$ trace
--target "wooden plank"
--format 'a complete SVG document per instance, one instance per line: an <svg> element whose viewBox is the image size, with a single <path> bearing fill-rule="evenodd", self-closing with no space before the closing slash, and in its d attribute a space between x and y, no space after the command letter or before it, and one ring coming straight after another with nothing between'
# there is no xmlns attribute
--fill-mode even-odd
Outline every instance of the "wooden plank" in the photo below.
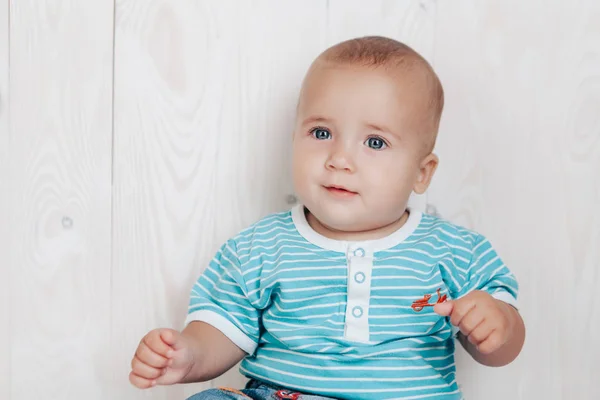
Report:
<svg viewBox="0 0 600 400"><path fill-rule="evenodd" d="M9 84L8 80L9 74L9 0L2 0L0 4L0 261L0 273L3 277L0 281L0 398L10 400L10 267L9 225L8 221L9 217L8 200L9 187L8 183L9 175L9 128L8 124L9 118Z"/></svg>
<svg viewBox="0 0 600 400"><path fill-rule="evenodd" d="M361 0L330 0L328 13L327 34L329 45L358 36L379 35L390 37L403 42L412 47L431 63L433 62L435 28L434 30L436 1L430 0L407 2L388 0L382 0L369 2L369 6L365 6L365 2ZM413 194L409 202L409 206L422 211L427 211L427 194L419 195Z"/></svg>
<svg viewBox="0 0 600 400"><path fill-rule="evenodd" d="M113 4L106 1L12 1L10 12L10 101L10 248L13 255L11 269L11 393L13 399L51 398L58 399L92 398L105 399L108 371L113 362L109 350L110 299L111 203L112 38Z"/></svg>
<svg viewBox="0 0 600 400"><path fill-rule="evenodd" d="M297 91L306 68L325 42L326 3L321 1L295 2L258 1L252 2L224 1L220 2L123 0L117 2L116 17L114 237L112 335L115 352L113 397L166 399L181 398L214 385L239 386L245 382L235 369L214 382L140 391L128 384L129 362L141 337L151 329L163 326L180 329L185 318L191 287L223 241L264 214L289 207L285 200L292 189L288 162Z"/></svg>
<svg viewBox="0 0 600 400"><path fill-rule="evenodd" d="M600 353L597 336L600 327L599 300L595 292L600 283L600 251L597 245L600 239L600 75L600 2L580 1L577 7L561 2L538 3L513 1L473 3L465 2L438 2L435 63L446 89L447 105L438 147L442 164L429 196L444 216L488 235L521 283L521 308L528 327L528 339L520 359L504 369L481 368L462 353L458 365L467 398L505 399L554 398L600 398L596 369Z"/></svg>

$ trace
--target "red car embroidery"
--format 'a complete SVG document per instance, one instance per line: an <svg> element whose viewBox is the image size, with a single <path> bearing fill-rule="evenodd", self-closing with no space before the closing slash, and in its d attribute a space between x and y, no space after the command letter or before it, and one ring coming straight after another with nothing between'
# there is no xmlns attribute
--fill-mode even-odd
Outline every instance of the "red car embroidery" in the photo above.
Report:
<svg viewBox="0 0 600 400"><path fill-rule="evenodd" d="M431 294L425 294L422 299L415 300L411 306L414 311L418 312L422 311L424 307L434 306L435 304L444 303L447 299L447 294L441 295L440 293L441 289L439 287L436 292L437 292L438 300L434 303L428 303L432 296Z"/></svg>

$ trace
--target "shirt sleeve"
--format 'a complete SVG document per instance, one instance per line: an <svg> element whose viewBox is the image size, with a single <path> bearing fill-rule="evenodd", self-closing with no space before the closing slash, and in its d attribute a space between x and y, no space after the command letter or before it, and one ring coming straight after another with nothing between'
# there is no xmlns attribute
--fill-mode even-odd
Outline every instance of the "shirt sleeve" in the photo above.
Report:
<svg viewBox="0 0 600 400"><path fill-rule="evenodd" d="M240 262L236 253L235 241L229 240L219 250L208 266L195 283L191 291L188 312L185 325L193 321L203 321L218 329L243 350L250 355L255 352L259 339L259 327L260 311L254 307L248 297L248 292L243 275Z"/></svg>
<svg viewBox="0 0 600 400"><path fill-rule="evenodd" d="M502 260L487 238L479 235L475 239L471 259L466 272L466 278L462 286L455 295L456 298L460 298L474 290L485 291L494 297L507 303L517 308L518 283L515 277Z"/></svg>

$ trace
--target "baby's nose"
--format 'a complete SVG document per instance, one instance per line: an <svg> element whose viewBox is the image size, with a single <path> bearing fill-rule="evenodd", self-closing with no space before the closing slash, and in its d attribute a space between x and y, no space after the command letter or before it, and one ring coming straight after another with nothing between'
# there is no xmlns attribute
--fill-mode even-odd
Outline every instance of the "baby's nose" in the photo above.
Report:
<svg viewBox="0 0 600 400"><path fill-rule="evenodd" d="M350 154L346 151L342 149L338 149L337 151L331 153L330 157L328 158L326 168L334 170L342 170L351 171L354 169Z"/></svg>

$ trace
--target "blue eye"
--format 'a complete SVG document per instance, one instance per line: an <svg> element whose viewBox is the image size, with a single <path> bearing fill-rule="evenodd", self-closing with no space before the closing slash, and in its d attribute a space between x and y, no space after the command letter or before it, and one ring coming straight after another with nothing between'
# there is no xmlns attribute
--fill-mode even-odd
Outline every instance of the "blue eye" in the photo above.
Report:
<svg viewBox="0 0 600 400"><path fill-rule="evenodd" d="M367 146L375 150L380 150L386 147L387 147L387 145L384 141L383 139L376 137L369 137L366 142Z"/></svg>
<svg viewBox="0 0 600 400"><path fill-rule="evenodd" d="M326 140L331 138L331 134L327 129L321 128L314 128L311 132L312 136L319 140Z"/></svg>

